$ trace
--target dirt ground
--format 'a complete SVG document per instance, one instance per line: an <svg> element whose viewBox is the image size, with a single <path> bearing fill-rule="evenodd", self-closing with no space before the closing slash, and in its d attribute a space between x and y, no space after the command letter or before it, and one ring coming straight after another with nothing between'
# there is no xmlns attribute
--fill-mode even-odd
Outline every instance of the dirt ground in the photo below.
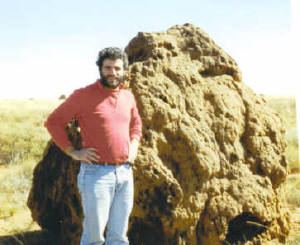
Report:
<svg viewBox="0 0 300 245"><path fill-rule="evenodd" d="M33 223L31 219L29 210L24 210L24 212L18 214L12 219L0 219L0 245L58 245L55 241L55 236L49 232L41 230L39 226L34 222ZM294 240L300 233L300 207L294 207L290 206L291 216L292 217L291 230L286 244L291 245L300 245L300 242L295 244ZM21 220L24 222L30 223L29 230L25 232L14 233L12 229L7 228L12 227L13 223L19 221L17 220ZM274 240L266 243L263 245L280 245L280 243Z"/></svg>

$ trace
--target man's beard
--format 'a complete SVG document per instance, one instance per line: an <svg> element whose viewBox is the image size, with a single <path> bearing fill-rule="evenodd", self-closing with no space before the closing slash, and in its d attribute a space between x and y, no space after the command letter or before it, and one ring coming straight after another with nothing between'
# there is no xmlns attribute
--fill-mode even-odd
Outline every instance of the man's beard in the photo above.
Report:
<svg viewBox="0 0 300 245"><path fill-rule="evenodd" d="M119 84L123 82L123 76L117 77L112 81L108 81L108 78L111 76L106 76L101 72L100 71L100 75L101 79L100 80L103 86L111 89L116 89L119 85Z"/></svg>

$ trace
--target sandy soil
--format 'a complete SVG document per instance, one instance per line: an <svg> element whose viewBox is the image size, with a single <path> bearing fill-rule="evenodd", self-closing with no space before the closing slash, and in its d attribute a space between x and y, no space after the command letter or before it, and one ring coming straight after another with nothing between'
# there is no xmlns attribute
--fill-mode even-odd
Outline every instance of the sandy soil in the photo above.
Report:
<svg viewBox="0 0 300 245"><path fill-rule="evenodd" d="M54 239L49 233L43 232L36 222L33 222L31 218L30 211L26 209L9 218L4 219L0 219L0 245L39 245L41 244L46 245L50 245L55 244ZM300 208L289 206L292 216L291 230L286 244L290 244L297 245L292 242L296 236L300 234ZM264 244L265 245L281 245L277 240L273 240ZM22 227L24 229L25 225L27 227L26 231L21 231Z"/></svg>

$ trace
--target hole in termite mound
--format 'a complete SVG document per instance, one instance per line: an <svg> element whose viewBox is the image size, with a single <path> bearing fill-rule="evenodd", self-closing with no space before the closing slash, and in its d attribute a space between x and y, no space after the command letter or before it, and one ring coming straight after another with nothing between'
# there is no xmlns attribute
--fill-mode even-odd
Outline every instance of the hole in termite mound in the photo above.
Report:
<svg viewBox="0 0 300 245"><path fill-rule="evenodd" d="M228 232L226 236L226 240L225 241L231 244L236 244L236 243L241 241L242 242L250 241L255 237L260 234L266 231L268 227L266 227L270 224L267 222L263 222L258 218L251 214L251 213L246 212L239 215L237 216L229 222Z"/></svg>

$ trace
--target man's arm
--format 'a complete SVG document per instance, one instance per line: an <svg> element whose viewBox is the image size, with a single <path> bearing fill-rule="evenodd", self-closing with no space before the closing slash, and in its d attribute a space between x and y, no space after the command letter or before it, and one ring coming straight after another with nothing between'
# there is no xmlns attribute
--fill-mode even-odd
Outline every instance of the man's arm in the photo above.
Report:
<svg viewBox="0 0 300 245"><path fill-rule="evenodd" d="M80 90L76 90L57 108L50 114L45 123L45 126L52 137L57 146L64 152L75 160L82 161L89 163L99 161L100 157L97 154L95 148L87 148L76 150L72 145L66 133L65 128L68 123L79 114L81 109L81 105L83 100L80 95Z"/></svg>
<svg viewBox="0 0 300 245"><path fill-rule="evenodd" d="M82 98L80 90L75 90L69 97L50 114L44 124L56 145L63 151L64 151L70 147L72 148L72 144L68 138L67 134L65 130L67 125L72 119L77 117L80 112L81 108Z"/></svg>
<svg viewBox="0 0 300 245"><path fill-rule="evenodd" d="M68 137L65 130L66 125L74 118L76 118L77 115L80 110L80 94L79 90L76 90L60 105L50 114L44 124L52 138L58 147L63 151L67 148L71 146L72 146L72 144L68 138Z"/></svg>
<svg viewBox="0 0 300 245"><path fill-rule="evenodd" d="M133 106L131 112L130 132L130 137L131 139L129 151L129 156L128 161L133 163L137 156L139 144L142 134L142 123L136 104L134 97L133 98Z"/></svg>

